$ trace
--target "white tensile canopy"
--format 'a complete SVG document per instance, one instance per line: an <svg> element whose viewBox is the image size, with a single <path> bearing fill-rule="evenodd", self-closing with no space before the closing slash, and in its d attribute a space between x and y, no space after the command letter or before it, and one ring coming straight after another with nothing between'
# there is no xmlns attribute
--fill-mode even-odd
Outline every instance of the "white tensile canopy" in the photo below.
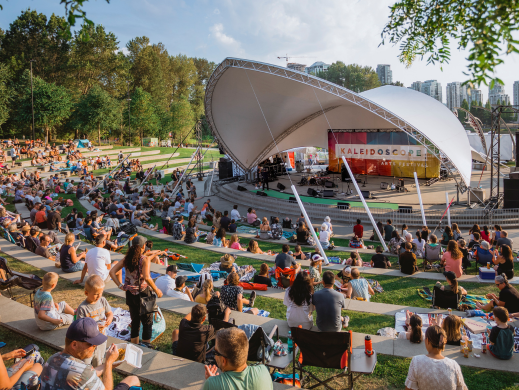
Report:
<svg viewBox="0 0 519 390"><path fill-rule="evenodd" d="M440 102L422 93L406 88L391 86L384 86L358 94L322 79L307 74L276 66L242 59L227 58L216 69L207 84L205 102L206 116L220 144L231 158L245 170L250 169L267 157L282 151L304 146L328 147L328 129L353 129L357 130L390 129L404 131L417 140L436 156L445 156L458 172L464 183L469 187L471 172L471 149L465 130L454 114Z"/></svg>

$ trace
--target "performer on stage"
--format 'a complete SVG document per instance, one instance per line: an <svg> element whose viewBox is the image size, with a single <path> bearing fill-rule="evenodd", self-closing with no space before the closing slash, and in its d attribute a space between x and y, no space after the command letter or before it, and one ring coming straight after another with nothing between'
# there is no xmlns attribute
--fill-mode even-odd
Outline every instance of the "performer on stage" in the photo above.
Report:
<svg viewBox="0 0 519 390"><path fill-rule="evenodd" d="M269 184L268 186L269 180L269 173L268 169L264 168L262 168L261 174L263 187L262 188L263 192L265 189L265 185L267 188L268 191L269 189Z"/></svg>

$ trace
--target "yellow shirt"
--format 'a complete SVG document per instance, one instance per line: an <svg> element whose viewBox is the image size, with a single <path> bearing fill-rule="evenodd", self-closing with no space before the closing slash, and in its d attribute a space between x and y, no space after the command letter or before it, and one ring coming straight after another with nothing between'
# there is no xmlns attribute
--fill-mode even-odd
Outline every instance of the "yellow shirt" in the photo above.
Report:
<svg viewBox="0 0 519 390"><path fill-rule="evenodd" d="M198 303L205 304L207 304L207 300L205 298L202 294L198 294L195 298L194 301Z"/></svg>

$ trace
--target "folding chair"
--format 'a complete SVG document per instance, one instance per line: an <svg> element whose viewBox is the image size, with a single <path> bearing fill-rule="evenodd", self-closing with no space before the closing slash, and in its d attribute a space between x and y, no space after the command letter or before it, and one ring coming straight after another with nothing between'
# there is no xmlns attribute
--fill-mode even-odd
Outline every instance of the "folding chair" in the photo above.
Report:
<svg viewBox="0 0 519 390"><path fill-rule="evenodd" d="M432 300L432 305L440 308L447 309L453 309L457 310L461 297L461 293L456 294L452 291L444 291L438 286L434 286Z"/></svg>
<svg viewBox="0 0 519 390"><path fill-rule="evenodd" d="M34 253L38 245L36 243L33 237L31 236L27 236L25 240L25 248L30 251Z"/></svg>
<svg viewBox="0 0 519 390"><path fill-rule="evenodd" d="M296 350L295 346L292 354L293 366L293 385L295 385L295 377L296 367L300 372L301 387L304 381L311 378L319 382L311 387L304 387L310 389L323 386L331 390L333 389L326 384L335 379L346 377L348 378L348 389L353 389L354 381L358 379L360 375L373 373L375 367L377 362L377 355L375 350L372 356L366 356L364 349L352 349L352 332L315 332L295 327L290 328L294 345L297 345L301 353L298 360L296 357ZM325 380L321 380L304 368L309 366L322 368L343 370L341 372ZM355 378L353 374L359 374ZM307 374L303 377L303 373Z"/></svg>
<svg viewBox="0 0 519 390"><path fill-rule="evenodd" d="M254 334L250 337L249 341L249 345L248 354L247 360L256 362L261 361L263 365L270 366L271 362L266 364L265 353L270 353L265 342L264 334L266 334L262 328L263 327L258 327ZM215 331L226 328L239 327L234 324L217 319L211 319L210 324L214 326ZM279 330L276 324L268 336L268 337L272 339L276 333L276 339L279 339ZM261 359L258 358L258 351L261 347L262 350Z"/></svg>
<svg viewBox="0 0 519 390"><path fill-rule="evenodd" d="M16 300L12 292L12 288L17 286L30 291L29 295L30 297L31 306L32 308L33 301L32 297L36 290L38 288L42 286L42 279L36 275L26 274L10 270L6 258L0 257L0 269L4 272L6 276L6 280L0 279L0 291L8 291L10 299Z"/></svg>
<svg viewBox="0 0 519 390"><path fill-rule="evenodd" d="M426 243L424 247L423 266L423 271L426 272L426 267L429 263L433 269L440 271L441 269L440 265L441 261L442 250L441 245L438 244L437 246L433 247Z"/></svg>
<svg viewBox="0 0 519 390"><path fill-rule="evenodd" d="M278 286L283 288L287 288L291 286L293 283L295 279L296 274L295 269L289 268L291 269L282 269L278 266L275 270L275 278L278 282Z"/></svg>

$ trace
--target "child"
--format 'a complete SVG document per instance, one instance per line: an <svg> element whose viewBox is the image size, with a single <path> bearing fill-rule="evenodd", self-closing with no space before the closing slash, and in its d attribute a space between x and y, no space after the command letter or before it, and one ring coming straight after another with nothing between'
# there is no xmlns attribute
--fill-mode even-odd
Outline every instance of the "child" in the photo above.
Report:
<svg viewBox="0 0 519 390"><path fill-rule="evenodd" d="M494 319L497 325L491 329L489 337L489 343L486 347L494 357L503 360L507 360L511 359L514 351L514 329L511 325L507 324L509 318L509 314L507 308L496 306L493 310Z"/></svg>
<svg viewBox="0 0 519 390"><path fill-rule="evenodd" d="M211 231L207 234L206 239L206 243L210 245L214 244L213 243L213 240L215 236L216 231L215 226L212 226L211 229Z"/></svg>
<svg viewBox="0 0 519 390"><path fill-rule="evenodd" d="M73 321L74 311L67 303L63 301L56 305L53 300L51 292L57 286L58 278L58 273L50 272L44 275L41 289L40 287L34 297L34 312L37 325L41 330L52 330L65 325L70 325Z"/></svg>
<svg viewBox="0 0 519 390"><path fill-rule="evenodd" d="M85 282L85 292L86 298L78 307L76 312L78 320L80 318L89 317L94 319L98 324L100 332L105 334L105 329L112 323L113 317L113 313L109 304L106 299L102 296L105 285L100 276L96 275L90 275ZM106 341L102 344L97 346L93 355L89 358L83 361L87 364L91 364L95 367L102 365L106 350Z"/></svg>

